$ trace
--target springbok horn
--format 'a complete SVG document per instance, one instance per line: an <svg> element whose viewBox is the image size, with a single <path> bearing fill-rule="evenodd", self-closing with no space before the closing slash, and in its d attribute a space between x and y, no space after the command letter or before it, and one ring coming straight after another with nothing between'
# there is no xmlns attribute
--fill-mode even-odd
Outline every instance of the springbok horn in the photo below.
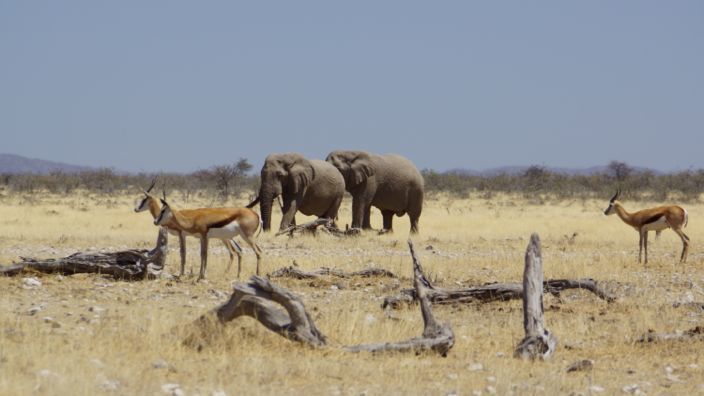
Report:
<svg viewBox="0 0 704 396"><path fill-rule="evenodd" d="M617 191L610 200L610 202L612 202L617 199L620 194L620 189L617 190Z"/></svg>
<svg viewBox="0 0 704 396"><path fill-rule="evenodd" d="M156 183L156 178L154 178L150 186L146 191L146 193L148 193L152 190Z"/></svg>

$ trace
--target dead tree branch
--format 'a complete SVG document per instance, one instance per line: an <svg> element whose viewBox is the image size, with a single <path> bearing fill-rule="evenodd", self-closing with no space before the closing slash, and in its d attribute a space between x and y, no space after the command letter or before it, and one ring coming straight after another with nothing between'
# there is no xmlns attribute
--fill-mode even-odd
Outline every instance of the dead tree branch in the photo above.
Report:
<svg viewBox="0 0 704 396"><path fill-rule="evenodd" d="M432 312L431 305L427 295L428 290L428 284L421 265L415 253L412 241L409 238L408 243L413 262L414 276L414 289L420 303L421 311L424 323L424 330L422 336L413 338L403 342L360 345L346 347L346 350L353 352L367 351L368 352L382 352L395 351L399 352L414 351L417 353L432 350L445 357L454 344L454 334L451 328L448 324L441 325L437 323Z"/></svg>
<svg viewBox="0 0 704 396"><path fill-rule="evenodd" d="M6 266L0 268L0 275L12 276L17 275L25 271L33 271L52 274L72 275L78 273L97 273L111 275L117 279L136 280L156 278L160 276L165 264L167 253L168 234L165 228L160 228L155 248L151 250L136 249L113 252L78 252L64 258L43 260L20 257L24 261Z"/></svg>
<svg viewBox="0 0 704 396"><path fill-rule="evenodd" d="M523 288L524 292L523 301L525 337L516 348L514 356L526 359L533 359L540 358L544 360L551 357L557 347L557 337L544 326L543 291L543 275L540 240L538 234L534 233L531 237L525 256L525 265L523 281Z"/></svg>
<svg viewBox="0 0 704 396"><path fill-rule="evenodd" d="M313 221L299 225L293 225L276 233L275 236L288 235L291 237L296 233L305 233L316 234L318 230L337 237L344 237L358 235L361 233L361 229L353 228L342 230L338 229L334 224L333 219L324 218L320 218Z"/></svg>
<svg viewBox="0 0 704 396"><path fill-rule="evenodd" d="M369 268L364 270L347 273L341 270L322 267L316 270L308 272L293 266L281 268L269 274L269 278L277 278L282 277L298 279L316 279L325 276L332 276L341 278L360 277L383 277L396 278L395 274L387 270L380 268Z"/></svg>
<svg viewBox="0 0 704 396"><path fill-rule="evenodd" d="M287 339L314 347L326 346L326 337L318 330L300 298L289 291L273 284L267 279L253 276L248 283L237 283L234 287L234 292L229 301L212 311L200 317L195 324L195 330L184 340L187 344L200 346L202 341L207 339L212 332L211 323L224 324L241 316L249 316L260 322L263 326ZM431 305L426 295L425 275L413 249L413 245L409 240L414 270L414 287L419 297L424 324L423 335L403 342L353 346L345 347L346 351L355 352L414 351L418 353L425 351L433 351L445 356L454 344L454 335L449 325L439 325L432 314ZM283 306L283 310L271 302Z"/></svg>

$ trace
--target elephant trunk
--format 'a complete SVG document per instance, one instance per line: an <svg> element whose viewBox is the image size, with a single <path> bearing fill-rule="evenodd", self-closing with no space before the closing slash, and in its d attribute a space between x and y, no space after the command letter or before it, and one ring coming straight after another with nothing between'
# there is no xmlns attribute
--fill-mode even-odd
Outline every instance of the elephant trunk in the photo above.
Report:
<svg viewBox="0 0 704 396"><path fill-rule="evenodd" d="M263 228L264 231L269 231L271 227L271 218L272 206L274 198L274 194L270 192L266 191L262 189L259 196L260 198L260 206Z"/></svg>

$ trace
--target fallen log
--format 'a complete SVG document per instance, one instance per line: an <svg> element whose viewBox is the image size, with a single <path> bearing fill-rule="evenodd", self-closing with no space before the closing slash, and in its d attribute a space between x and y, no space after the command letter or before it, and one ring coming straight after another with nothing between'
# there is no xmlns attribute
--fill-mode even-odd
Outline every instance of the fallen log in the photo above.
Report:
<svg viewBox="0 0 704 396"><path fill-rule="evenodd" d="M638 339L638 342L645 343L669 341L680 341L699 340L704 341L704 326L697 326L693 328L685 331L681 331L673 333L655 333L654 331L650 330L644 335Z"/></svg>
<svg viewBox="0 0 704 396"><path fill-rule="evenodd" d="M533 360L539 358L543 360L549 359L554 353L557 346L557 337L544 326L543 289L543 273L540 241L538 233L532 234L525 255L525 266L523 280L523 287L524 293L523 298L524 326L525 336L515 349L514 356L520 358Z"/></svg>
<svg viewBox="0 0 704 396"><path fill-rule="evenodd" d="M334 225L333 219L324 218L320 218L313 221L299 225L293 225L276 233L275 236L285 235L289 235L289 237L293 237L294 233L305 233L316 234L318 230L334 236L341 237L353 236L361 234L361 230L357 228L349 228L345 230L341 230Z"/></svg>
<svg viewBox="0 0 704 396"><path fill-rule="evenodd" d="M318 330L300 298L289 291L273 284L268 280L254 275L248 282L235 284L233 293L229 301L212 311L201 316L194 324L195 329L186 338L184 343L201 348L203 344L213 333L213 324L224 324L242 316L249 316L260 322L264 327L289 340L316 348L328 345L324 334ZM425 351L434 351L445 357L454 344L454 335L449 325L439 325L432 314L431 305L427 297L422 268L413 249L413 244L409 240L409 245L413 259L414 275L414 287L419 297L424 324L423 335L403 342L348 346L344 350L354 352L414 351L418 353Z"/></svg>
<svg viewBox="0 0 704 396"><path fill-rule="evenodd" d="M69 275L80 273L96 273L110 275L117 279L131 280L154 279L161 275L166 259L168 248L168 234L165 228L160 228L157 239L155 248L151 250L141 249L134 249L115 252L78 252L64 258L39 260L39 259L21 257L22 261L6 266L0 267L0 275L14 276L26 271L34 271L43 273Z"/></svg>
<svg viewBox="0 0 704 396"><path fill-rule="evenodd" d="M325 276L332 276L341 278L360 277L383 277L396 278L395 274L387 270L380 268L369 268L362 270L347 273L341 270L322 267L316 270L308 272L294 266L289 266L277 270L268 275L269 278L278 278L283 277L288 278L292 278L301 280L306 279L316 279Z"/></svg>
<svg viewBox="0 0 704 396"><path fill-rule="evenodd" d="M428 279L424 277L423 281L427 286L429 300L435 304L485 303L496 301L505 301L523 298L523 285L519 283L493 283L462 289L444 289L432 285ZM562 291L570 289L582 289L592 292L598 297L610 303L617 299L611 294L599 285L598 281L589 278L576 280L566 279L558 279L543 281L543 292L559 297ZM390 307L396 309L413 302L416 298L414 289L402 289L399 295L387 296L382 303L382 308Z"/></svg>

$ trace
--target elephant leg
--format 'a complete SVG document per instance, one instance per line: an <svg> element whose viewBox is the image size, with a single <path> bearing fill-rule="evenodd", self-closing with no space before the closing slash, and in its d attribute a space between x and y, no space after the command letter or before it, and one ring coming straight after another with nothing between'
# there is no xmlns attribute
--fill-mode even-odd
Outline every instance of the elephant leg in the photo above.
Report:
<svg viewBox="0 0 704 396"><path fill-rule="evenodd" d="M364 215L362 227L363 229L370 230L372 229L370 217L371 217L371 204L370 204L365 207L364 211Z"/></svg>
<svg viewBox="0 0 704 396"><path fill-rule="evenodd" d="M332 220L332 225L334 228L338 228L336 221L338 216L339 207L340 207L342 201L342 197L341 197L337 199L336 199L330 207L323 215L322 217Z"/></svg>
<svg viewBox="0 0 704 396"><path fill-rule="evenodd" d="M283 215L280 226L280 230L285 229L292 225L295 225L295 214L297 210L298 204L297 200L291 197L284 197L283 211Z"/></svg>
<svg viewBox="0 0 704 396"><path fill-rule="evenodd" d="M366 203L359 197L353 197L352 219L352 223L351 228L362 228L363 222L365 217L365 213Z"/></svg>
<svg viewBox="0 0 704 396"><path fill-rule="evenodd" d="M411 226L410 233L412 234L416 234L419 232L418 225L419 220L419 216L411 216L409 215Z"/></svg>
<svg viewBox="0 0 704 396"><path fill-rule="evenodd" d="M383 224L383 231L388 232L392 231L392 224L393 220L394 212L390 210L382 210Z"/></svg>

